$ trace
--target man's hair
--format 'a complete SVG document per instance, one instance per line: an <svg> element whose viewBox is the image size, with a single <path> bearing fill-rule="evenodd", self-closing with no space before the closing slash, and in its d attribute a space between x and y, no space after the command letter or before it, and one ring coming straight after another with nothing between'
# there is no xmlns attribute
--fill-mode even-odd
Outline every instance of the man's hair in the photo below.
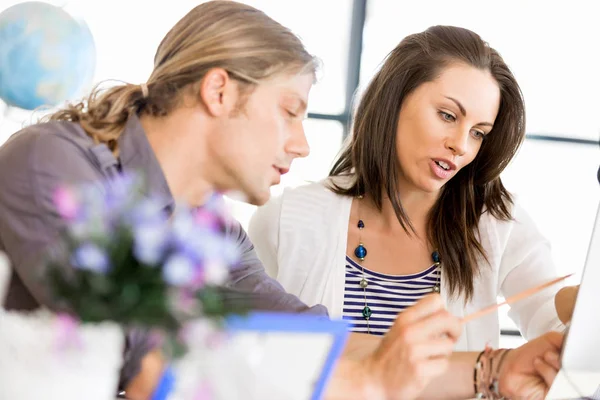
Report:
<svg viewBox="0 0 600 400"><path fill-rule="evenodd" d="M211 1L195 7L170 30L159 45L154 61L154 69L144 88L140 85L126 84L102 90L97 87L86 100L73 104L49 116L46 120L63 120L77 122L98 143L105 143L114 154L118 155L118 139L130 114L149 114L155 116L166 116L179 105L185 91L191 93L199 88L199 83L211 68L224 68L231 78L238 82L242 98L262 81L281 73L315 73L317 65L315 58L309 54L299 39L288 29L253 7L232 1Z"/></svg>

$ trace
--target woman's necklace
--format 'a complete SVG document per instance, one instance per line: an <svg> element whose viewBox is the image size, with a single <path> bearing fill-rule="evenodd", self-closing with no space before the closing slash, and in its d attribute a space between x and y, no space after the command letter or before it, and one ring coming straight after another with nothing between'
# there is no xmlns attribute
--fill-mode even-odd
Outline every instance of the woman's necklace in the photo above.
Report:
<svg viewBox="0 0 600 400"><path fill-rule="evenodd" d="M362 314L363 318L367 321L367 332L370 333L369 321L373 313L368 304L366 290L369 284L365 275L363 263L368 253L366 248L362 241L361 231L365 228L365 224L360 215L360 201L363 199L364 195L359 195L358 198L359 201L357 206L358 220L357 226L359 230L359 243L353 252L356 258L361 261L362 278L359 283L360 287L363 289L364 301L365 306L363 307ZM435 266L440 268L440 273L436 282L431 290L436 293L440 293L441 281L441 260L438 251L433 251L432 255L432 260Z"/></svg>

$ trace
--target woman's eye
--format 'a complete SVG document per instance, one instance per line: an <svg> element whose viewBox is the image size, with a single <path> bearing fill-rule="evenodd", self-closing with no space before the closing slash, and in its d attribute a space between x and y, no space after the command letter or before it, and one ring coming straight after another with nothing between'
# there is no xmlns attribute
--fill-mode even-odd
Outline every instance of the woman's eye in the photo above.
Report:
<svg viewBox="0 0 600 400"><path fill-rule="evenodd" d="M453 122L457 119L451 114L447 113L443 111L439 111L439 113L442 119L447 122Z"/></svg>
<svg viewBox="0 0 600 400"><path fill-rule="evenodd" d="M479 139L483 139L486 135L485 133L477 130L473 130L472 132L473 136Z"/></svg>

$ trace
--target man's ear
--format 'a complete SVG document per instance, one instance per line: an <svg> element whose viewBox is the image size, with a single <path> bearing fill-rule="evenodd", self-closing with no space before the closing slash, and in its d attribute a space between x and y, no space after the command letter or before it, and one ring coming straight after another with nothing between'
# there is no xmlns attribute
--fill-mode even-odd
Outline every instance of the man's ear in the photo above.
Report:
<svg viewBox="0 0 600 400"><path fill-rule="evenodd" d="M209 114L216 116L229 115L237 103L238 89L237 84L229 75L227 71L221 68L213 68L208 71L201 82L199 95Z"/></svg>

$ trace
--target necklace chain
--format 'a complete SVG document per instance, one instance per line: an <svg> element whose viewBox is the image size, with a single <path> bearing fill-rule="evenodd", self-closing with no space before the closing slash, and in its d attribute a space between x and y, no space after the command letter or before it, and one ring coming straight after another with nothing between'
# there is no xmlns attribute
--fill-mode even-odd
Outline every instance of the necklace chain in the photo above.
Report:
<svg viewBox="0 0 600 400"><path fill-rule="evenodd" d="M362 276L359 285L363 289L364 305L362 312L363 317L367 323L367 333L370 333L370 320L373 312L372 311L368 304L366 291L369 284L364 271L364 261L368 253L367 250L362 241L362 235L361 233L365 227L364 221L361 219L360 208L360 201L365 197L362 195L357 195L358 203L357 209L358 219L357 227L359 230L359 242L357 246L354 250L354 255L360 262ZM437 282L432 288L432 292L439 293L441 285L441 260L438 251L434 251L432 254L432 259L436 267L440 267L440 273Z"/></svg>

